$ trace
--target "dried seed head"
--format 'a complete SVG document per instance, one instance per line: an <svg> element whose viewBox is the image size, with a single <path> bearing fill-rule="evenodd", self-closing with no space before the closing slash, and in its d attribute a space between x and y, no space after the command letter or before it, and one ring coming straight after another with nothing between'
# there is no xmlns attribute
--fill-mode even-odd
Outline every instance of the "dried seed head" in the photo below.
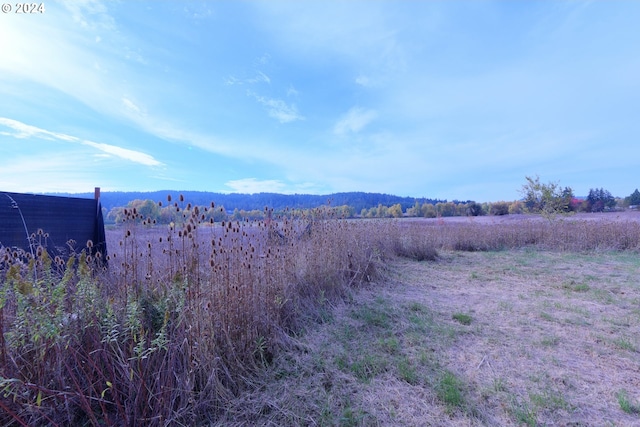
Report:
<svg viewBox="0 0 640 427"><path fill-rule="evenodd" d="M168 194L167 197L167 201L170 202L171 202L172 198L171 194Z"/></svg>

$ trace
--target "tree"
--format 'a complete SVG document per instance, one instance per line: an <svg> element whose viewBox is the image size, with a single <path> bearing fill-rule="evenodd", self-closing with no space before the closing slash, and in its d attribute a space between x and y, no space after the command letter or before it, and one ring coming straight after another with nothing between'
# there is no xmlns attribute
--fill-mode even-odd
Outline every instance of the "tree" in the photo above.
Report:
<svg viewBox="0 0 640 427"><path fill-rule="evenodd" d="M640 205L640 192L636 188L635 191L629 196L625 198L625 203L629 206L635 206Z"/></svg>
<svg viewBox="0 0 640 427"><path fill-rule="evenodd" d="M534 178L530 177L526 177L527 182L522 188L521 192L524 197L524 207L527 212L541 214L550 218L555 215L569 212L569 207L573 192L569 186L561 190L557 182L551 182L544 184L540 182L540 178L537 176Z"/></svg>
<svg viewBox="0 0 640 427"><path fill-rule="evenodd" d="M500 202L495 202L490 205L490 209L489 211L490 215L498 216L507 215L509 214L509 203L508 203L504 201L498 201Z"/></svg>
<svg viewBox="0 0 640 427"><path fill-rule="evenodd" d="M436 206L430 203L424 203L421 208L421 212L423 217L428 218L435 218L437 215Z"/></svg>
<svg viewBox="0 0 640 427"><path fill-rule="evenodd" d="M471 202L466 205L466 208L468 216L479 216L483 214L483 212L482 205L475 202Z"/></svg>
<svg viewBox="0 0 640 427"><path fill-rule="evenodd" d="M609 191L602 188L598 189L590 189L589 194L586 201L587 201L588 211L593 212L601 212L605 210L613 209L616 205L616 201Z"/></svg>
<svg viewBox="0 0 640 427"><path fill-rule="evenodd" d="M391 206L388 210L388 215L392 216L394 218L401 218L403 215L402 206L398 203Z"/></svg>

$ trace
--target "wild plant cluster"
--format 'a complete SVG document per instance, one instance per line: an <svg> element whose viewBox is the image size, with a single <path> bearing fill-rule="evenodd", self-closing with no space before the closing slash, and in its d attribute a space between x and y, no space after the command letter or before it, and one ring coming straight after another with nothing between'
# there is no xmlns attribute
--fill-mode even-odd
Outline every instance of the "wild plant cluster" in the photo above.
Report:
<svg viewBox="0 0 640 427"><path fill-rule="evenodd" d="M34 257L6 249L0 254L0 414L0 425L191 425L213 421L224 409L226 400L250 386L252 375L269 364L277 351L296 342L292 338L304 317L314 317L320 307L353 287L376 278L383 261L385 235L394 236L390 223L348 221L333 216L330 210L316 209L304 218L273 217L268 208L262 221L206 221L206 211L185 205L182 199L173 208L182 213L181 221L160 226L142 217L135 209L127 211L124 225L108 232L108 257L90 256L89 247L65 260L51 258L42 246Z"/></svg>
<svg viewBox="0 0 640 427"><path fill-rule="evenodd" d="M467 222L451 224L438 221L365 219L354 220L337 217L334 210L318 208L301 217L283 215L279 218L266 208L262 220L212 222L209 209L185 205L183 198L171 205L180 215L170 225L157 225L133 209L127 210L123 224L107 232L109 257L93 253L92 242L66 260L51 257L42 245L33 254L0 248L0 425L15 426L61 425L196 425L214 422L225 410L225 402L250 387L255 374L269 365L278 352L296 343L294 337L307 318L320 320L328 303L349 293L349 289L380 278L388 258L397 255L420 260L436 260L438 250L498 250L532 246L555 250L634 249L640 248L640 225L636 222L558 221L538 220L493 224Z"/></svg>

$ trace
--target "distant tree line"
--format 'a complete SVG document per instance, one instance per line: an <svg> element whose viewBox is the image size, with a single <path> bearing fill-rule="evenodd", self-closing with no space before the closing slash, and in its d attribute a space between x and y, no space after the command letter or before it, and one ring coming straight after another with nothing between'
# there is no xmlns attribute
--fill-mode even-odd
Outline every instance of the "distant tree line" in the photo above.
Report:
<svg viewBox="0 0 640 427"><path fill-rule="evenodd" d="M465 201L402 197L378 193L352 192L323 195L287 195L272 193L242 194L228 194L204 192L182 192L179 198L190 202L167 201L168 191L156 192L103 192L101 199L107 223L120 223L126 216L126 212L135 209L139 219L143 218L158 223L179 223L189 216L193 208L198 207L202 220L217 222L229 219L262 219L265 215L264 207L269 207L275 216L312 216L314 210L323 207L325 213L344 218L360 217L365 218L380 218L419 217L431 218L457 216L505 215L527 213L550 215L578 212L601 212L624 208L640 206L640 191L636 190L626 198L616 198L605 188L591 188L586 198L575 197L572 187L562 187L556 182L541 183L538 176L527 178L521 190L522 199L514 201L500 201L488 203L480 203L470 200ZM85 197L93 197L88 192ZM214 208L211 200L215 200Z"/></svg>
<svg viewBox="0 0 640 427"><path fill-rule="evenodd" d="M363 209L369 209L380 205L389 206L400 204L403 211L414 205L416 201L423 203L431 203L446 202L446 200L424 198L404 197L380 193L352 192L346 192L323 195L266 193L245 194L233 193L229 194L223 193L192 191L116 192L102 191L101 196L101 205L109 211L117 207L123 207L133 200L143 200L164 201L170 193L175 197L182 194L185 199L194 205L207 206L213 201L217 204L225 206L231 213L236 209L245 211L260 210L267 206L277 211L283 211L287 209L308 209L327 205L336 206L349 205L358 213ZM68 195L76 197L82 197L93 198L94 194L93 193L64 194L60 193L56 195Z"/></svg>

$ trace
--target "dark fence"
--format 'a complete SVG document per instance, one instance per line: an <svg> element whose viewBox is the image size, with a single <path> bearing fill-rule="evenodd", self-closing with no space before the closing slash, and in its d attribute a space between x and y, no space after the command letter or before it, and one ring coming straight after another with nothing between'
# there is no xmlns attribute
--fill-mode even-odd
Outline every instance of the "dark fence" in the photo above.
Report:
<svg viewBox="0 0 640 427"><path fill-rule="evenodd" d="M38 246L44 246L52 257L60 256L66 259L74 252L79 252L86 247L89 240L92 244L91 253L101 252L106 257L106 243L104 225L101 206L98 199L88 199L14 193L0 192L0 247L21 249L28 253L35 253Z"/></svg>

